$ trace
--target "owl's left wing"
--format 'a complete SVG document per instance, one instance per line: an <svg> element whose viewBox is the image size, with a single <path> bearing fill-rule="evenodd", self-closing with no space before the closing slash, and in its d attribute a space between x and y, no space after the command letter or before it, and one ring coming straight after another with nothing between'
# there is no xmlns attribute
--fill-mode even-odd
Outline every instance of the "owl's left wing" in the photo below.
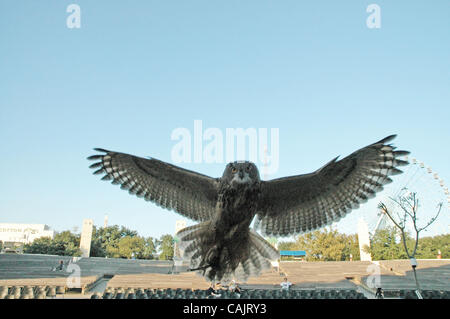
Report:
<svg viewBox="0 0 450 319"><path fill-rule="evenodd" d="M313 173L276 179L262 182L262 195L256 219L256 227L261 229L263 234L268 235L284 236L311 231L327 225L338 220L361 204L374 197L376 193L382 190L384 185L393 181L388 176L403 173L397 167L407 165L408 162L398 158L410 154L406 151L394 151L395 147L386 143L394 139L395 134L357 151L339 161L335 158L323 167Z"/></svg>
<svg viewBox="0 0 450 319"><path fill-rule="evenodd" d="M112 184L120 184L122 189L127 190L131 194L143 198L167 209L175 211L182 215L195 221L203 222L209 220L214 216L217 197L217 179L201 174L152 158L143 158L123 153L115 152L102 149L94 149L105 154L92 155L87 159L98 161L89 167L97 170L93 174L104 174L102 180L112 180Z"/></svg>

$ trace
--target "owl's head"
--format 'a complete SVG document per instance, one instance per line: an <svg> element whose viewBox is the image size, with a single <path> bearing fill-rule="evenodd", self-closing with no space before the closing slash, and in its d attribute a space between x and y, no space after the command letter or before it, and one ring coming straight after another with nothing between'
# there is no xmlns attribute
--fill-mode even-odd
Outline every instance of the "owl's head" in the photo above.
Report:
<svg viewBox="0 0 450 319"><path fill-rule="evenodd" d="M227 184L253 184L260 181L260 177L259 172L255 164L251 162L247 161L234 161L236 162L229 163L226 167L221 180L229 182Z"/></svg>

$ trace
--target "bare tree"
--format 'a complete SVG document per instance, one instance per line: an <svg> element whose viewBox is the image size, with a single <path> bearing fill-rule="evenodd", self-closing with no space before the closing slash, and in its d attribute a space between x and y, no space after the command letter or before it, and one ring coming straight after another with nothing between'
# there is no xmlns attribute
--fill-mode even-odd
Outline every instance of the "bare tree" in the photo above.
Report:
<svg viewBox="0 0 450 319"><path fill-rule="evenodd" d="M418 211L420 207L419 199L415 192L409 192L405 187L397 198L390 198L394 204L394 207L389 209L382 201L378 206L389 218L400 231L404 248L407 255L411 262L419 298L421 298L420 291L420 287L417 279L417 275L415 269L417 265L415 258L419 240L419 233L428 227L438 218L443 204L442 202L437 205L437 212L435 216L431 218L425 226L419 228L418 221ZM414 247L411 252L406 243L407 230L406 228L409 220L411 221L415 234L415 242Z"/></svg>

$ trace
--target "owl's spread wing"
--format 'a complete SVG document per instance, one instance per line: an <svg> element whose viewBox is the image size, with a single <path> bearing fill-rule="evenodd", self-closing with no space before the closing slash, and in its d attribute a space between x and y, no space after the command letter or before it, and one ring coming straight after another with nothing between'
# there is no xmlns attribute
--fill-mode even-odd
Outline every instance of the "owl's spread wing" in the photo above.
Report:
<svg viewBox="0 0 450 319"><path fill-rule="evenodd" d="M340 160L334 159L318 170L309 174L288 177L262 182L262 198L256 220L256 227L261 229L263 234L283 236L307 232L324 226L336 221L369 199L375 197L376 192L382 191L384 185L393 181L388 176L403 173L397 167L407 165L408 162L398 158L410 154L405 151L394 151L395 147L386 143L394 139L395 134L380 141L363 148Z"/></svg>
<svg viewBox="0 0 450 319"><path fill-rule="evenodd" d="M186 217L199 222L210 220L214 214L217 197L217 179L178 167L156 159L151 158L147 159L127 154L114 152L98 148L94 150L107 154L94 155L87 158L93 160L99 161L89 167L97 170L93 174L105 174L101 180L112 180L112 184L120 184L122 189L130 191L129 193L143 198L169 210L173 210Z"/></svg>

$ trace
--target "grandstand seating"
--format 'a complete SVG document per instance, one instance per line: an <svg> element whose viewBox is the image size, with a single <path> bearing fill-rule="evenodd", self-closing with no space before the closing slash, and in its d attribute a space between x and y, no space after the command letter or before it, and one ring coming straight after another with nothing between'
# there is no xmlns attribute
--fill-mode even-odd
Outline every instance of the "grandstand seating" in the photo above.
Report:
<svg viewBox="0 0 450 319"><path fill-rule="evenodd" d="M210 284L202 277L192 272L186 272L186 263L173 274L172 261L140 260L132 260L109 258L83 258L74 260L70 257L18 254L0 254L0 299L90 298L97 299L198 299L208 298L205 293ZM372 298L373 292L362 284L372 272L368 270L372 263L356 261L352 262L293 262L285 261L280 263L279 271L266 271L259 276L250 278L248 282L240 284L243 291L241 295L222 292L221 299L341 299ZM417 298L415 291L415 281L411 271L409 260L379 261L381 284L387 298ZM424 299L450 299L449 286L450 260L418 260L419 266L416 268ZM82 289L67 291L66 284L70 272L52 270L58 263L62 259L66 265L71 261L76 263L81 269L81 283ZM288 276L289 281L294 284L289 292L280 291L280 286L283 276Z"/></svg>
<svg viewBox="0 0 450 319"><path fill-rule="evenodd" d="M383 260L379 262L380 266L387 271L391 273L405 275L411 270L411 265L409 260ZM429 272L434 268L442 267L444 265L449 265L450 261L443 260L429 259L423 259L419 260L416 269L417 270L427 269Z"/></svg>
<svg viewBox="0 0 450 319"><path fill-rule="evenodd" d="M56 298L57 295L64 295L65 291L64 287L60 286L31 286L27 285L25 286L0 286L0 299L39 299Z"/></svg>
<svg viewBox="0 0 450 319"><path fill-rule="evenodd" d="M243 289L240 294L234 293L227 290L219 290L220 297L214 297L208 294L205 289L183 289L179 288L175 289L170 288L162 289L119 287L116 288L108 287L103 293L97 292L91 295L90 299L368 299L362 293L354 289L292 289L288 291L277 289ZM0 286L0 299L40 299L55 298L59 295L64 295L64 287L52 286ZM450 291L430 290L423 290L422 295L424 299L450 299ZM404 299L417 299L417 296L413 290L396 290L397 298Z"/></svg>
<svg viewBox="0 0 450 319"><path fill-rule="evenodd" d="M406 290L414 290L416 287L413 271L409 260L388 260L379 262L380 268L380 276L379 285L385 290L397 290L401 289ZM434 290L445 291L450 288L450 260L418 260L418 265L416 268L417 277L419 278L421 288L425 290ZM363 280L366 280L366 276Z"/></svg>
<svg viewBox="0 0 450 319"><path fill-rule="evenodd" d="M363 294L355 290L298 290L282 291L278 289L256 289L244 290L239 294L225 290L219 290L220 297L215 297L208 294L206 290L200 289L175 289L167 288L169 289L123 288L125 287L114 288L108 287L102 295L96 293L91 296L92 299L180 299L367 299Z"/></svg>
<svg viewBox="0 0 450 319"><path fill-rule="evenodd" d="M132 260L116 258L102 258L98 257L84 258L74 258L66 256L40 255L28 254L0 254L0 279L29 278L36 278L67 277L70 273L66 271L68 265L72 262L78 266L83 276L88 277L94 277L108 273L115 274L131 274L154 273L166 274L171 273L173 264L171 261L143 260ZM58 265L60 260L64 261L65 268L61 271L52 271ZM184 271L188 268L187 264L177 268L178 271Z"/></svg>
<svg viewBox="0 0 450 319"><path fill-rule="evenodd" d="M450 299L450 291L430 290L422 290L421 293L423 299ZM402 299L418 299L418 297L415 292L414 290L400 290L399 293L399 297Z"/></svg>

